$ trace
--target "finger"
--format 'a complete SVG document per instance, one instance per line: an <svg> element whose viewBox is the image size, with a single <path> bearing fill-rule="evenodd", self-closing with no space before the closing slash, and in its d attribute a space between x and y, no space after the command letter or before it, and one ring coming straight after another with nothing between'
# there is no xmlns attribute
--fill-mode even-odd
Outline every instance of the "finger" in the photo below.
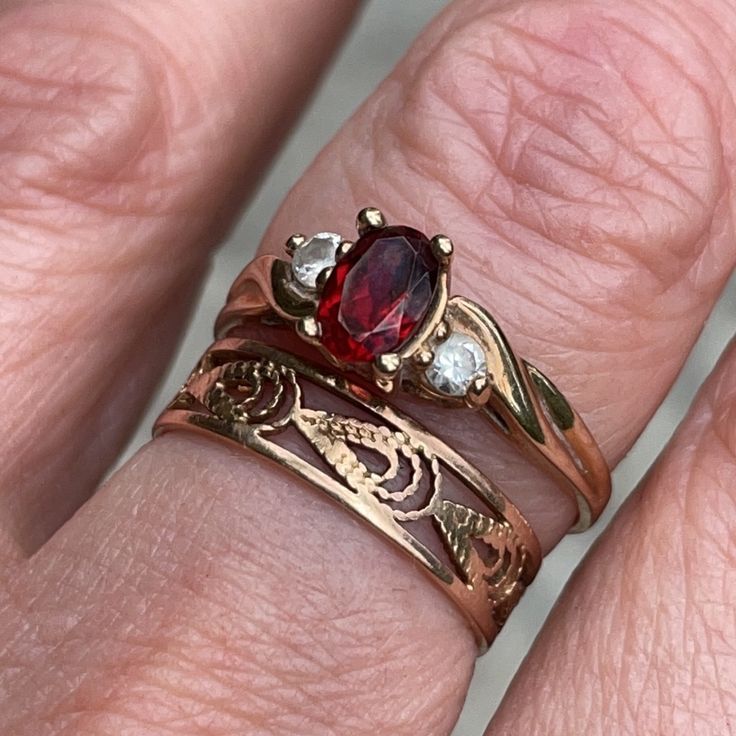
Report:
<svg viewBox="0 0 736 736"><path fill-rule="evenodd" d="M352 212L369 202L381 207L392 221L413 223L427 232L450 232L459 254L453 266L453 290L488 306L519 351L552 377L581 412L612 466L623 456L668 391L734 264L732 196L727 179L734 160L732 140L723 138L722 122L732 120L731 81L713 73L715 61L703 53L698 39L681 29L680 15L627 2L620 12L597 2L576 2L565 10L555 3L513 4L512 8L470 23L448 37L438 28L431 62L416 48L398 75L380 90L369 111L357 116L293 191L266 234L265 250L282 252L284 232L350 231ZM566 497L550 504L553 489L499 443L490 444L481 419L471 426L467 414L428 407L414 411L498 482L526 513L547 549L568 529L576 510ZM626 16L632 7L653 37L646 41ZM378 130L372 149L357 145ZM663 51L674 43L678 57Z"/></svg>
<svg viewBox="0 0 736 736"><path fill-rule="evenodd" d="M357 206L371 202L385 209L393 219L452 234L458 244L456 289L490 306L523 354L548 371L579 407L614 463L643 425L679 367L732 264L729 174L732 168L730 103L712 51L705 53L680 16L667 17L651 4L537 3L491 11L484 2L454 4L429 30L402 65L335 140L289 197L269 236L269 248L293 230L347 229ZM77 729L156 731L164 721L188 733L202 725L225 732L447 734L465 694L476 648L459 614L412 566L327 500L257 460L207 441L172 434L147 447L63 528L26 568L36 582L31 606L8 618L8 629L43 630L10 687L10 701L19 704L0 719L42 719L48 730L72 722ZM549 545L561 531L559 502L525 496L514 489ZM482 462L462 419L452 443ZM29 682L41 679L44 696L32 698ZM31 646L27 639L8 646L13 655ZM721 34L711 34L706 48L725 43ZM13 600L23 599L16 582L9 590ZM42 626L41 611L57 626ZM555 510L540 514L543 501Z"/></svg>
<svg viewBox="0 0 736 736"><path fill-rule="evenodd" d="M579 731L584 725L585 734L729 734L736 715L736 596L732 582L736 556L736 500L733 489L736 478L736 350L732 348L701 392L699 399L649 478L630 500L574 579L519 674L489 730L490 734L523 733L551 736Z"/></svg>
<svg viewBox="0 0 736 736"><path fill-rule="evenodd" d="M0 524L23 550L35 549L88 494L124 442L171 351L211 247L218 242L292 120L347 25L357 3L319 0L297 3L228 0L124 1L65 0L53 3L21 3L0 13L0 298L2 302L1 350L4 357L0 389L9 400L3 410L4 443L0 456L4 473L0 501ZM54 423L38 420L52 410Z"/></svg>

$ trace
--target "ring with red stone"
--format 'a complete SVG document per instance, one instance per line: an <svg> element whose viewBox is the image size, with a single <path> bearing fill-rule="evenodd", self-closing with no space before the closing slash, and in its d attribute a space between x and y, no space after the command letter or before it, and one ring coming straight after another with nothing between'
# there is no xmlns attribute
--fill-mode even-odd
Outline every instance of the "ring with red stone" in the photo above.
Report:
<svg viewBox="0 0 736 736"><path fill-rule="evenodd" d="M235 281L215 328L221 338L258 320L270 325L291 325L303 340L316 348L332 365L368 378L383 393L405 391L451 408L465 407L482 413L490 425L557 481L578 505L578 517L572 531L584 531L600 516L611 494L610 472L601 451L584 422L549 378L527 361L517 356L495 319L482 306L462 296L449 296L453 243L446 235L427 236L412 227L388 225L381 211L370 206L357 215L358 240L346 239L333 232L322 232L308 238L300 234L290 236L286 245L288 260L266 255L252 261Z"/></svg>

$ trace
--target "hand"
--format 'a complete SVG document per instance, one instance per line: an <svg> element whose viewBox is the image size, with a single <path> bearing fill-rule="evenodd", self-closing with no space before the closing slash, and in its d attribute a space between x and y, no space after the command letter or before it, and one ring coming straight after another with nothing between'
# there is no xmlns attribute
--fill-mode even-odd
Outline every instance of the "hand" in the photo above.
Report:
<svg viewBox="0 0 736 736"><path fill-rule="evenodd" d="M0 257L3 423L0 523L0 732L8 736L104 736L259 734L360 736L449 734L463 703L476 654L474 641L458 610L399 554L327 500L267 464L214 442L174 433L149 444L89 498L121 448L169 358L211 253L258 179L350 21L358 2L324 0L9 0L0 12ZM353 212L375 203L395 219L450 233L462 249L455 262L455 289L489 305L515 343L571 397L615 466L646 424L676 376L734 264L736 2L732 0L454 0L317 160L287 198L261 246L275 253L292 230L350 229ZM577 574L488 729L493 735L724 736L736 721L735 527L736 357L731 350L709 381L675 439ZM446 431L454 445L499 481L526 514L548 551L568 529L575 509L503 454L492 457L456 417Z"/></svg>

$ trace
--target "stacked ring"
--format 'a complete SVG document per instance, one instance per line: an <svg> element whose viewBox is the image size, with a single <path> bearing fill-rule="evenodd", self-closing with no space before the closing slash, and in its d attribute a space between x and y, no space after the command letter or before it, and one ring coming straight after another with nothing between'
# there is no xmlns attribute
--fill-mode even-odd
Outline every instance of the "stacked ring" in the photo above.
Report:
<svg viewBox="0 0 736 736"><path fill-rule="evenodd" d="M403 390L450 407L468 406L481 412L493 427L551 476L577 502L578 518L573 531L584 531L599 517L611 494L610 472L599 448L584 423L559 390L541 371L516 355L494 318L481 306L462 296L449 297L453 244L444 234L430 238L408 226L388 226L381 211L366 207L357 216L358 241L345 240L339 234L324 232L307 239L299 234L290 236L286 246L290 261L267 255L253 260L237 278L216 324L217 336L225 336L255 319L288 324L341 372L350 370L370 379L381 393Z"/></svg>
<svg viewBox="0 0 736 736"><path fill-rule="evenodd" d="M611 494L610 474L602 453L584 423L552 381L530 363L516 355L494 318L481 306L462 296L449 296L453 244L444 234L430 238L408 226L389 226L380 210L366 207L357 217L358 239L353 241L327 231L310 238L293 234L286 243L288 258L256 257L237 278L216 324L217 342L209 348L177 396L156 422L155 434L181 429L213 434L251 450L287 468L353 512L421 565L463 611L483 650L490 644L542 564L539 542L521 513L488 478L440 439L389 403L391 395L403 391L451 408L466 408L480 412L492 427L551 475L577 503L578 515L573 531L585 530L599 517ZM278 327L291 328L332 367L326 369L284 350L247 338L256 325L260 336ZM346 407L344 411L324 410L325 392Z"/></svg>

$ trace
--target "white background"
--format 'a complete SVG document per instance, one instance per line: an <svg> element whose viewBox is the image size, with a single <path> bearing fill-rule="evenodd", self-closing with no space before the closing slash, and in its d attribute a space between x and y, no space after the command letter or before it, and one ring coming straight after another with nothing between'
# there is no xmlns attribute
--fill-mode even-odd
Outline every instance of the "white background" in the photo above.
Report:
<svg viewBox="0 0 736 736"><path fill-rule="evenodd" d="M257 198L250 204L240 225L216 258L197 312L175 363L125 457L148 440L152 420L179 385L211 338L211 325L233 278L251 257L262 234L282 198L322 146L401 57L421 28L445 3L440 0L372 0L314 101L272 170ZM594 532L565 539L546 560L541 573L493 647L492 651L479 661L467 704L453 736L480 736L514 674L570 574L596 536L603 529L619 505L664 444L734 329L736 313L736 286L733 282L721 301L671 395L624 463L615 472L614 501Z"/></svg>

